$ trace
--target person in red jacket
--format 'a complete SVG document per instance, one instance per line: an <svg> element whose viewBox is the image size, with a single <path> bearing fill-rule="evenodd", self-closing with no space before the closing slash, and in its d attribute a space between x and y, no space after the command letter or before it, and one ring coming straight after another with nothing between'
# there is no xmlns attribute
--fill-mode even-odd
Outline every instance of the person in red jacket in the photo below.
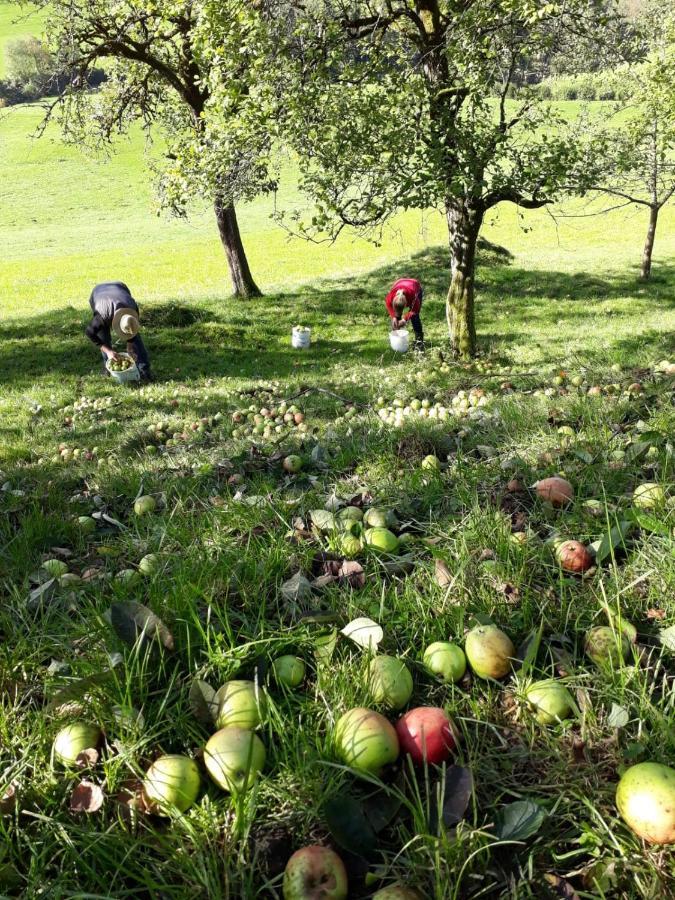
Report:
<svg viewBox="0 0 675 900"><path fill-rule="evenodd" d="M387 295L385 302L387 309L392 321L392 329L397 330L410 322L415 335L415 349L424 349L424 340L423 329L420 314L423 298L423 288L418 280L411 278L402 278L395 283Z"/></svg>

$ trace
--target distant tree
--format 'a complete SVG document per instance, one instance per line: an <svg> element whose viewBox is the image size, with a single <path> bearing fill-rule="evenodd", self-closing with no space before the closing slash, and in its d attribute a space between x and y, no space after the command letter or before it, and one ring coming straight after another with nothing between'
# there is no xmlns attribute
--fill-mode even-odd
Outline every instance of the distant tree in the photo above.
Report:
<svg viewBox="0 0 675 900"><path fill-rule="evenodd" d="M140 121L151 138L159 134L168 147L159 174L161 200L175 212L183 213L192 198L208 195L214 210L236 297L252 297L260 293L251 273L239 229L235 206L272 187L266 164L270 139L263 129L245 129L249 104L255 104L250 91L257 72L253 64L256 28L259 20L255 5L242 0L161 0L36 0L45 11L50 44L57 61L71 76L57 103L66 138L100 149L110 145L115 136L126 132L133 122ZM103 63L108 79L95 95L86 88L90 70ZM218 30L219 47L213 47L210 12L217 7L226 26Z"/></svg>
<svg viewBox="0 0 675 900"><path fill-rule="evenodd" d="M602 179L594 187L605 194L632 204L646 207L649 211L649 222L641 261L641 279L650 279L653 251L660 211L675 197L675 15L659 22L656 34L652 31L652 50L647 60L639 65L623 68L615 74L628 98L621 106L615 119L594 138L602 148L604 171Z"/></svg>
<svg viewBox="0 0 675 900"><path fill-rule="evenodd" d="M28 37L14 40L9 43L6 49L6 80L10 88L17 90L27 99L35 99L45 96L55 89L57 81L56 63L48 48L42 41L35 37Z"/></svg>
<svg viewBox="0 0 675 900"><path fill-rule="evenodd" d="M299 152L303 187L314 198L316 210L309 224L298 218L293 226L309 235L324 234L332 238L346 225L367 229L377 228L399 209L436 207L444 213L448 225L450 281L446 306L451 346L458 356L471 356L476 350L474 301L477 240L487 212L504 201L526 210L544 207L570 184L582 190L594 173L573 130L553 107L527 95L515 102L508 98L521 70L539 55L554 53L567 34L599 34L608 22L605 1L571 0L562 5L538 0L367 0L299 0L293 3L296 100L289 102L289 134Z"/></svg>

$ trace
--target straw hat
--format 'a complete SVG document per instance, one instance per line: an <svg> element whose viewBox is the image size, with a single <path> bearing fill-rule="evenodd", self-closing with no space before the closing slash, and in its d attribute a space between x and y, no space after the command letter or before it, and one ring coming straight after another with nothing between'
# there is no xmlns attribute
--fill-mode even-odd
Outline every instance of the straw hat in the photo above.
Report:
<svg viewBox="0 0 675 900"><path fill-rule="evenodd" d="M117 310L114 316L112 324L112 329L119 338L128 340L134 338L138 333L140 329L139 315L134 309L124 307Z"/></svg>

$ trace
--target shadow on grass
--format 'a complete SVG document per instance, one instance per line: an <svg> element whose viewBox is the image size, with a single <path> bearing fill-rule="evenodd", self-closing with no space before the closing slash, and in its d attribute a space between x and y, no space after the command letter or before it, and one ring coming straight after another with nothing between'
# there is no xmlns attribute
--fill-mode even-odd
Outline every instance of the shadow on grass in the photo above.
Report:
<svg viewBox="0 0 675 900"><path fill-rule="evenodd" d="M446 337L444 300L449 278L447 251L441 247L425 250L403 263L395 263L358 276L317 282L292 293L279 293L244 303L207 297L197 306L187 306L184 301L172 300L142 308L146 339L159 378L180 378L233 375L239 378L286 378L308 374L316 381L327 372L354 363L377 366L389 352L386 339L388 324L383 299L394 280L404 275L415 275L425 286L424 324L430 339L442 343ZM480 250L477 285L479 341L497 350L514 351L526 340L539 340L543 362L555 359L558 336L566 330L570 333L594 316L634 317L639 304L665 310L675 309L675 265L661 264L650 283L641 283L633 273L611 273L601 276L585 272L530 271L514 266L507 250L484 244ZM45 376L82 377L99 372L97 349L86 340L83 332L90 317L84 301L81 311L71 306L0 325L0 382L22 387ZM602 350L629 357L642 352L666 355L675 348L673 333L656 329L632 333L624 325ZM299 321L311 327L316 338L310 350L300 354L290 348L290 328ZM585 331L579 334L580 349L586 354ZM529 335L519 333L521 324Z"/></svg>

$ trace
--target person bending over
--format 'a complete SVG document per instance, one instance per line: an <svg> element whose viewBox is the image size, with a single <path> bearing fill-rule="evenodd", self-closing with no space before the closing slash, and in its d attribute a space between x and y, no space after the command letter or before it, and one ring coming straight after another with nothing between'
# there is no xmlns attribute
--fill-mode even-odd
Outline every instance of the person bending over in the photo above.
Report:
<svg viewBox="0 0 675 900"><path fill-rule="evenodd" d="M140 329L139 308L128 287L123 282L110 282L97 285L93 290L89 299L89 303L93 313L92 321L85 331L86 335L101 351L104 361L119 358L112 346L113 334L118 338L127 342L127 351L137 364L142 382L152 380L149 357L139 333Z"/></svg>
<svg viewBox="0 0 675 900"><path fill-rule="evenodd" d="M423 298L423 288L418 280L411 278L401 278L393 285L385 300L387 309L392 321L392 329L397 330L410 322L415 335L415 349L424 350L424 336L420 314Z"/></svg>

